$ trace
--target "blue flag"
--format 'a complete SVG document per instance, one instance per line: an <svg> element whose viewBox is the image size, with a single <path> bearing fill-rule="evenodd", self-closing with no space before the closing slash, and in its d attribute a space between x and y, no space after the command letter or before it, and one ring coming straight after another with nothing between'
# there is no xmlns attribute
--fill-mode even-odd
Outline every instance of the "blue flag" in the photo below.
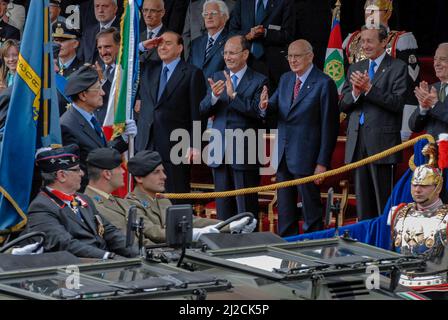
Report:
<svg viewBox="0 0 448 320"><path fill-rule="evenodd" d="M61 138L57 97L51 41L48 4L50 0L32 0L30 4L21 44L17 68L17 73L15 77L5 126L5 130L0 153L0 230L9 229L13 231L21 228L26 224L27 218L25 214L29 205L33 177L35 153L38 148L55 144L61 144Z"/></svg>

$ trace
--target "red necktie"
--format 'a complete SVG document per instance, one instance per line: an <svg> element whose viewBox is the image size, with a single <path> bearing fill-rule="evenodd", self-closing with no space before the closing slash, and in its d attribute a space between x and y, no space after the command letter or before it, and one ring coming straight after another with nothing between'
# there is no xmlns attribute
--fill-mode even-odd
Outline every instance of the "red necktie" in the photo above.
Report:
<svg viewBox="0 0 448 320"><path fill-rule="evenodd" d="M299 93L302 82L301 82L300 78L297 77L294 88L294 100L296 99Z"/></svg>

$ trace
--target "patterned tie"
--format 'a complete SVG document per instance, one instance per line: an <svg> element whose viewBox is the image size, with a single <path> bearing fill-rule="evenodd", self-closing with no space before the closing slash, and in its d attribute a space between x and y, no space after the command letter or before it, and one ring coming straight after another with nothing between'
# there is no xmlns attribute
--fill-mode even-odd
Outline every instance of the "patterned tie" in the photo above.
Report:
<svg viewBox="0 0 448 320"><path fill-rule="evenodd" d="M297 99L301 86L302 82L301 82L300 78L297 77L296 80L294 87L294 97L293 101Z"/></svg>
<svg viewBox="0 0 448 320"><path fill-rule="evenodd" d="M154 34L153 32L148 30L147 33L147 40L152 39L152 38Z"/></svg>
<svg viewBox="0 0 448 320"><path fill-rule="evenodd" d="M95 116L93 116L90 120L97 134L101 139L103 143L104 147L105 145L106 147L107 143L104 136L103 132Z"/></svg>
<svg viewBox="0 0 448 320"><path fill-rule="evenodd" d="M443 103L445 100L447 95L446 94L446 88L448 85L448 83L442 83L441 86L439 94L439 101Z"/></svg>
<svg viewBox="0 0 448 320"><path fill-rule="evenodd" d="M255 25L261 25L263 20L265 17L265 9L263 0L258 0L257 6L256 9L255 21ZM253 42L251 50L252 53L257 59L261 57L264 53L264 48L262 43L258 42Z"/></svg>
<svg viewBox="0 0 448 320"><path fill-rule="evenodd" d="M214 43L214 40L211 36L208 41L205 53L205 58L208 58L209 55Z"/></svg>
<svg viewBox="0 0 448 320"><path fill-rule="evenodd" d="M166 65L163 69L162 74L160 78L159 85L158 96L157 101L159 101L161 96L162 96L164 90L166 86L168 79L168 74L169 70L167 66Z"/></svg>
<svg viewBox="0 0 448 320"><path fill-rule="evenodd" d="M232 74L231 81L232 79L233 89L235 90L237 86L238 82L238 77L235 73L233 76Z"/></svg>

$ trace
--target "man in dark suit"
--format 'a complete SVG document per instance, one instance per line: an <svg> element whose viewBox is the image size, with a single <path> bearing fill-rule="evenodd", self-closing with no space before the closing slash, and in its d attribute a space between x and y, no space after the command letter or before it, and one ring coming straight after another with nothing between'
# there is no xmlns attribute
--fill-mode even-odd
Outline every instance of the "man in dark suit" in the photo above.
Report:
<svg viewBox="0 0 448 320"><path fill-rule="evenodd" d="M6 13L9 0L0 0L0 44L6 41L6 40L11 39L20 40L20 30L15 27L3 21L3 17Z"/></svg>
<svg viewBox="0 0 448 320"><path fill-rule="evenodd" d="M247 60L249 56L250 44L243 36L235 36L228 39L224 48L224 58L227 68L223 71L216 72L208 81L210 85L207 95L201 103L200 108L201 115L208 117L213 117L213 128L217 135L212 132L210 142L208 146L209 152L208 165L212 167L215 187L215 191L224 191L259 186L259 167L257 147L258 130L262 125L258 109L259 99L263 86L267 85L267 78L247 67ZM256 216L258 215L258 194L250 194L234 198L216 198L216 206L218 219L224 220L238 213L251 212ZM233 130L233 135L226 134L226 130ZM240 140L238 134L250 137L246 140L243 136Z"/></svg>
<svg viewBox="0 0 448 320"><path fill-rule="evenodd" d="M146 150L158 151L163 159L163 164L167 173L167 192L188 192L190 188L190 168L187 161L182 161L178 164L174 164L170 154L173 147L179 144L175 141L170 141L170 136L176 129L187 131L191 142L193 135L193 121L200 121L199 105L206 92L206 88L204 76L200 70L180 59L183 47L181 37L176 33L169 31L162 34L162 41L158 46L158 53L162 61L160 62L150 61L142 66L139 94L141 99L141 107L139 112L136 116L139 133L136 137L135 144L137 151ZM198 156L200 145L183 152L182 157L188 159L193 155ZM188 142L187 146L194 146Z"/></svg>
<svg viewBox="0 0 448 320"><path fill-rule="evenodd" d="M205 0L190 0L185 19L184 29L182 35L184 43L184 54L185 60L189 58L192 41L206 33L207 30L205 26L205 22L202 16ZM223 0L226 5L229 13L229 18L231 13L236 2L236 0Z"/></svg>
<svg viewBox="0 0 448 320"><path fill-rule="evenodd" d="M347 113L349 117L345 155L345 162L350 163L378 153L401 143L400 131L402 122L402 115L407 89L407 66L403 61L390 57L385 51L388 36L387 29L380 24L379 29L362 28L361 41L367 59L351 65L348 71L347 80L343 88L343 97L340 103L341 111ZM397 153L355 170L355 184L357 212L359 220L374 218L382 213L393 186L393 165L401 161L401 154Z"/></svg>
<svg viewBox="0 0 448 320"><path fill-rule="evenodd" d="M202 13L207 31L207 33L193 41L188 62L194 65L202 70L206 79L216 72L223 70L225 65L222 53L227 39L228 33L225 27L226 23L229 18L228 8L224 2L219 0L209 0L206 4Z"/></svg>
<svg viewBox="0 0 448 320"><path fill-rule="evenodd" d="M46 236L44 247L45 252L67 251L79 257L103 259L114 259L118 255L129 257L137 256L137 251L135 247L125 248L125 236L99 213L91 200L86 196L75 192L80 188L83 172L79 164L79 154L77 145L70 145L63 148L46 150L39 153L36 159L36 163L41 172L45 186L31 203L28 212L27 232L44 232Z"/></svg>
<svg viewBox="0 0 448 320"><path fill-rule="evenodd" d="M165 15L164 2L163 0L145 0L142 7L142 13L146 27L146 29L140 34L140 38L141 42L139 45L139 49L142 53L140 57L141 63L149 60L160 61L160 57L159 57L157 52L157 48L145 49L145 41L160 37L167 30L162 21L163 16Z"/></svg>
<svg viewBox="0 0 448 320"><path fill-rule="evenodd" d="M277 169L277 182L290 180L325 172L329 168L333 151L335 147L339 128L338 96L336 86L333 80L315 67L312 62L314 56L312 46L305 40L297 40L290 44L288 51L288 60L292 71L282 75L278 88L272 97L268 100L268 89L264 87L260 104L261 113L277 113L278 125L277 150L274 154L272 162ZM323 229L322 208L319 186L322 180L317 180L313 183L303 184L296 187L278 189L278 233L282 236L289 236L297 234L299 230L298 225L299 215L297 206L298 194L302 196L304 223L303 227L304 233Z"/></svg>
<svg viewBox="0 0 448 320"><path fill-rule="evenodd" d="M117 5L117 0L94 0L94 7L95 17L98 23L84 27L83 28L83 35L81 41L80 60L94 64L98 58L98 53L96 47L96 35L101 31L113 27L120 29L120 19L117 15L118 6Z"/></svg>
<svg viewBox="0 0 448 320"><path fill-rule="evenodd" d="M80 149L80 166L86 173L86 159L89 152L94 149L102 147L112 147L116 149L121 153L128 149L127 140L130 135L136 136L136 126L134 120L127 120L125 132L108 143L107 142L101 127L98 121L94 115L94 110L101 106L103 102L104 91L102 90L97 71L91 66L83 66L71 75L68 79L65 91L66 96L70 97L73 102L71 107L63 114L60 120L63 145L77 144ZM88 182L88 176L84 175L80 191L83 191Z"/></svg>
<svg viewBox="0 0 448 320"><path fill-rule="evenodd" d="M94 110L95 116L100 124L102 125L106 116L110 92L116 68L116 63L120 47L121 36L119 30L113 27L98 32L96 39L96 43L100 61L100 63L96 63L97 70L101 70L101 77L102 89L105 93L102 106Z"/></svg>
<svg viewBox="0 0 448 320"><path fill-rule="evenodd" d="M294 39L295 17L293 2L292 0L238 0L232 12L229 30L231 35L238 34L245 36L247 40L252 42L251 52L254 58L258 63L251 64L251 60L249 63L254 69L268 75L271 87L276 88L281 75L288 70L288 65L284 58L286 54L288 44Z"/></svg>
<svg viewBox="0 0 448 320"><path fill-rule="evenodd" d="M184 27L185 17L189 2L188 0L165 0L165 6L166 14L164 15L163 22L167 29L175 32L181 34Z"/></svg>
<svg viewBox="0 0 448 320"><path fill-rule="evenodd" d="M440 81L434 84L430 87L425 81L422 81L419 86L415 88L415 94L419 103L419 107L414 111L409 120L409 126L413 132L419 132L424 130L438 140L439 133L448 133L448 101L447 97L448 91L448 43L441 43L438 47L435 53L434 60L434 68L436 75Z"/></svg>

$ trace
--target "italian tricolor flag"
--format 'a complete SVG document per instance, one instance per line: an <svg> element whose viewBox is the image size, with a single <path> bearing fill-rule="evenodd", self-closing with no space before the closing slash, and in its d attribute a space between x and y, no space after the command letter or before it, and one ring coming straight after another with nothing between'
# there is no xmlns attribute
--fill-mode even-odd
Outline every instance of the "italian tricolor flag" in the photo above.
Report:
<svg viewBox="0 0 448 320"><path fill-rule="evenodd" d="M125 10L120 23L121 39L120 48L109 98L107 112L103 125L103 129L108 140L113 138L122 134L124 130L126 120L132 118L132 109L134 105L139 79L139 61L138 57L139 29L139 8L141 5L141 0L125 0L124 3Z"/></svg>
<svg viewBox="0 0 448 320"><path fill-rule="evenodd" d="M339 94L341 94L342 87L345 81L344 66L343 52L342 47L342 39L340 25L340 1L338 0L336 6L333 10L332 27L326 53L326 57L324 67L324 72L328 75L335 81Z"/></svg>

